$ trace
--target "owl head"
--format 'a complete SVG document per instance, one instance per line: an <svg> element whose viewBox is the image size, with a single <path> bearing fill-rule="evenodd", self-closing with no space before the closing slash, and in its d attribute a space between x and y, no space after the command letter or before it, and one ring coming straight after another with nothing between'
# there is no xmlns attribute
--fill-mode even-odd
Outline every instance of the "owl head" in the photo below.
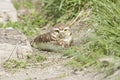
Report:
<svg viewBox="0 0 120 80"><path fill-rule="evenodd" d="M63 39L71 35L71 33L69 27L64 26L66 25L60 24L58 24L54 26L53 31L54 35L57 35L55 36L61 39Z"/></svg>

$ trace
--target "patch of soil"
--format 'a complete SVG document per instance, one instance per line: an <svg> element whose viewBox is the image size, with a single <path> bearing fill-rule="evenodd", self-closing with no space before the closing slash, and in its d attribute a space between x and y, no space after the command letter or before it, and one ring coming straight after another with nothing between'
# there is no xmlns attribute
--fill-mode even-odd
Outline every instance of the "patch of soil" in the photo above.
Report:
<svg viewBox="0 0 120 80"><path fill-rule="evenodd" d="M3 66L2 68L2 64L0 64L0 80L115 80L115 77L112 77L104 78L105 74L101 72L96 72L98 71L93 70L93 68L87 68L81 71L76 71L72 69L65 65L67 61L71 60L67 58L62 56L63 55L59 53L49 52L44 51L40 51L40 54L45 55L47 58L47 60L43 62L41 62L41 66L29 67L28 67L25 69L21 69L20 71L13 73L10 72L5 70ZM118 72L116 73L120 73L120 71Z"/></svg>

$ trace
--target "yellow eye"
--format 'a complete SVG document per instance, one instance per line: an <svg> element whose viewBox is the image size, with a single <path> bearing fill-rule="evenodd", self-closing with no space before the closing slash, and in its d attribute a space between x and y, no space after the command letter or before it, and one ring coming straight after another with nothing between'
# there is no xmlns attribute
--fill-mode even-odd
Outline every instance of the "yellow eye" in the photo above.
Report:
<svg viewBox="0 0 120 80"><path fill-rule="evenodd" d="M67 29L64 29L64 31L67 31Z"/></svg>
<svg viewBox="0 0 120 80"><path fill-rule="evenodd" d="M59 33L59 30L55 30L55 32Z"/></svg>

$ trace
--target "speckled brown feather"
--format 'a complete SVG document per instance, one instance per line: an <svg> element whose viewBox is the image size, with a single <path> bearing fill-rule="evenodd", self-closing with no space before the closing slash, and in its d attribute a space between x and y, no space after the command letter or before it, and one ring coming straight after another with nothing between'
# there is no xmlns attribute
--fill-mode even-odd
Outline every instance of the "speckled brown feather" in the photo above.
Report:
<svg viewBox="0 0 120 80"><path fill-rule="evenodd" d="M54 42L52 43L55 44L59 45L63 47L67 47L71 45L72 41L72 37L71 33L68 28L64 26L59 24L60 25L55 26L52 31L48 32L49 33L42 34L38 36L33 40L31 45L33 46L34 44L35 46L38 45L40 43Z"/></svg>
<svg viewBox="0 0 120 80"><path fill-rule="evenodd" d="M34 40L34 42L37 42L35 43L40 42L48 42L53 41L53 39L50 32L48 33L37 36Z"/></svg>
<svg viewBox="0 0 120 80"><path fill-rule="evenodd" d="M31 42L31 46L38 45L36 44L43 43L53 41L55 41L55 37L53 35L52 37L52 32L50 32L43 34L39 35L32 41Z"/></svg>

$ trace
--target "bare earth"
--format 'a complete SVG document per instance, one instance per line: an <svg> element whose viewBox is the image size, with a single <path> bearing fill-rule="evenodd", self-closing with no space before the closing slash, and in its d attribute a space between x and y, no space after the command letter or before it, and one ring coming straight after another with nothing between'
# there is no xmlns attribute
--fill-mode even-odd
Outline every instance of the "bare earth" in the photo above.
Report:
<svg viewBox="0 0 120 80"><path fill-rule="evenodd" d="M47 58L47 60L41 63L42 67L40 66L27 67L26 69L21 69L20 71L13 73L11 71L7 71L2 65L1 63L0 66L0 80L119 80L119 76L118 75L120 74L120 70L117 71L112 75L106 78L104 78L105 74L101 72L96 72L98 71L93 70L93 68L83 69L85 70L80 71L76 71L66 66L65 63L71 59L69 59L67 58L62 56L62 54L50 52L42 51L40 51L40 54L45 55Z"/></svg>

